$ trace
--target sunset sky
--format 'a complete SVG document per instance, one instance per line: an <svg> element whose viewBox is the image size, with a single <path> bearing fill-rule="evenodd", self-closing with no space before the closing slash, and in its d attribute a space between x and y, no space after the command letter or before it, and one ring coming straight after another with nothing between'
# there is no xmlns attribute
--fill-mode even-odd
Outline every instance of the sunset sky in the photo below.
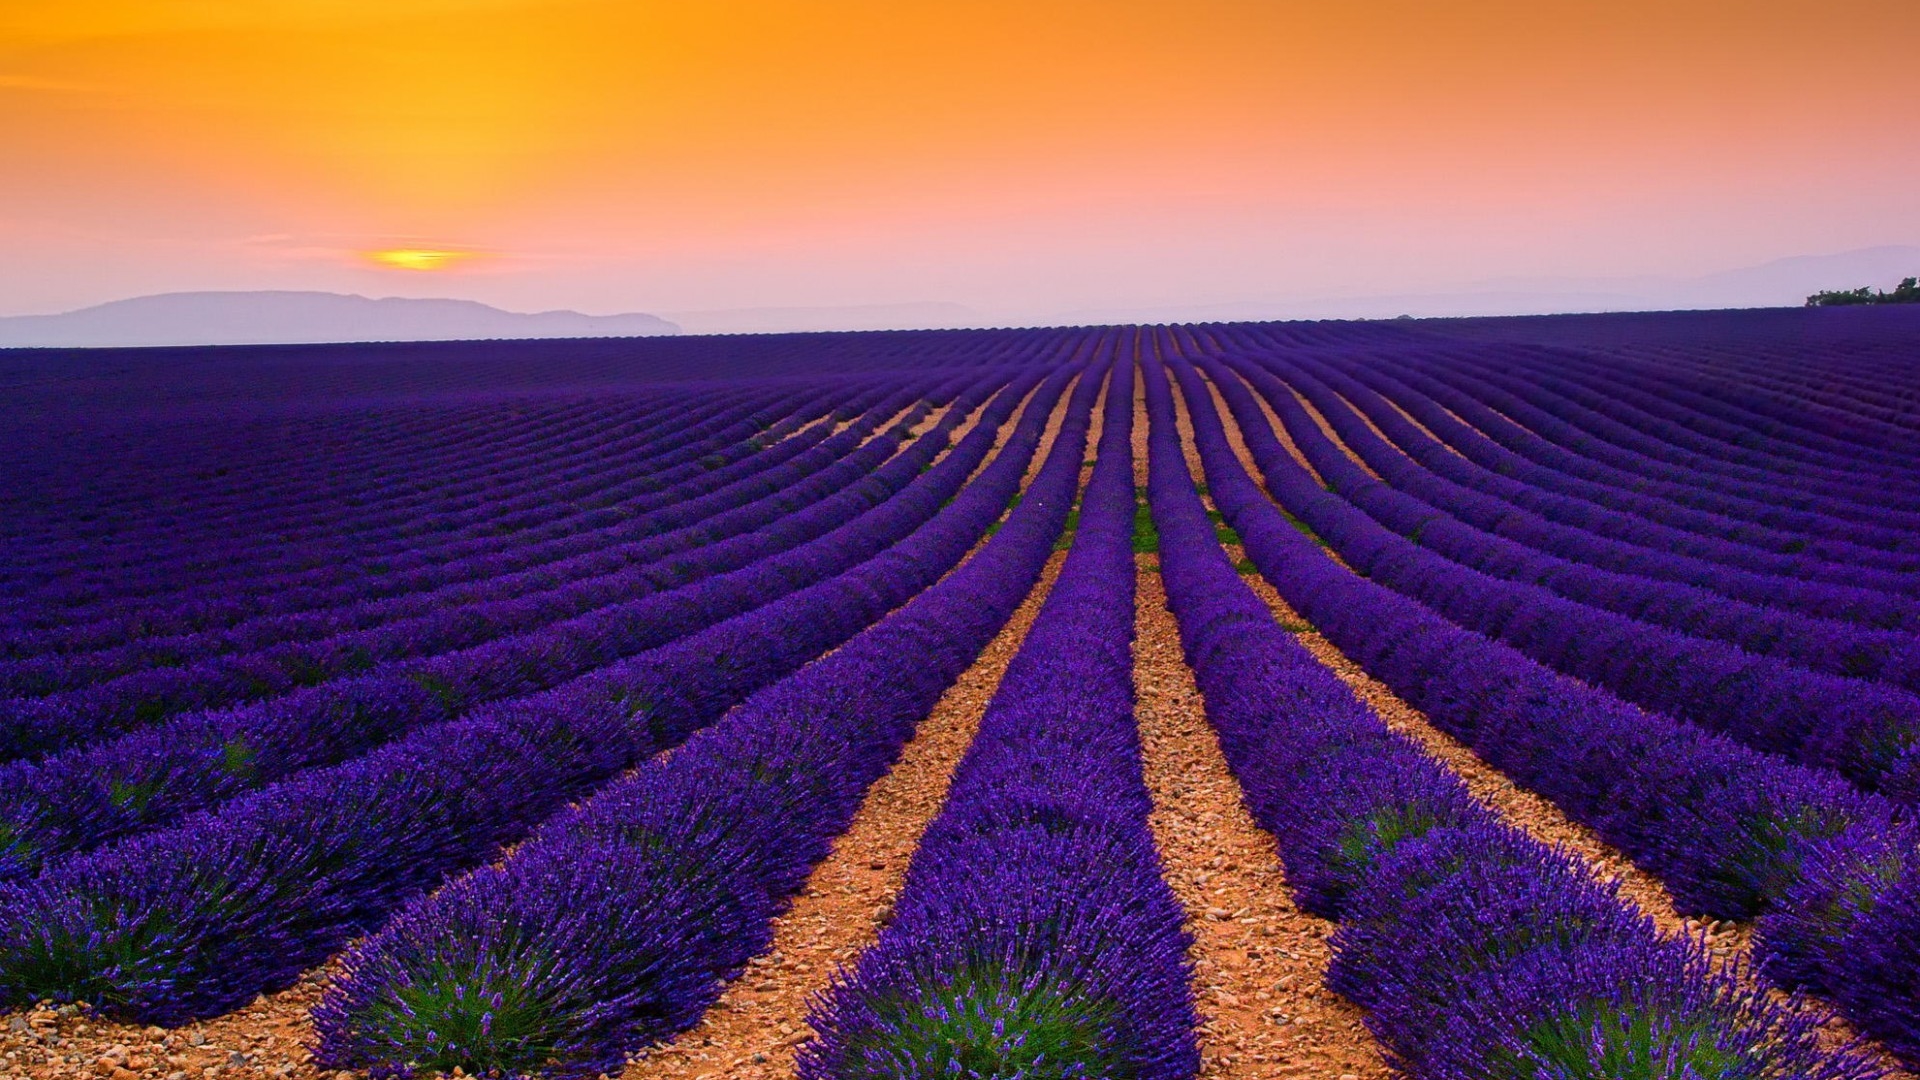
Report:
<svg viewBox="0 0 1920 1080"><path fill-rule="evenodd" d="M1920 110L1914 107L1920 12L1912 0L1856 0L1845 5L1770 2L1293 2L1289 0L791 0L0 0L0 315L52 311L159 290L294 288L472 298L523 311L561 306L594 313L950 300L1005 320L1058 318L1079 311L1356 290L1403 291L1508 277L1707 273L1787 256L1920 241Z"/></svg>

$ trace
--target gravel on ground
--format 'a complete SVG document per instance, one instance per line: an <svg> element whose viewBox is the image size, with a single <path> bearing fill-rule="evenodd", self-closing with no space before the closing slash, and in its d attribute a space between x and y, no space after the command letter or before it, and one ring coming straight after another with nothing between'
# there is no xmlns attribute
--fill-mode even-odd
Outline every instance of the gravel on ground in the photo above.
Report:
<svg viewBox="0 0 1920 1080"><path fill-rule="evenodd" d="M1329 1080L1379 1080L1390 1075L1375 1041L1363 1025L1363 1011L1323 986L1333 923L1301 911L1290 900L1274 839L1252 821L1206 717L1193 675L1183 657L1175 621L1167 609L1159 575L1144 571L1139 574L1135 674L1146 777L1154 805L1151 820L1168 882L1189 913L1197 1004L1201 1017L1202 1077L1232 1080L1273 1077L1311 1077Z"/></svg>
<svg viewBox="0 0 1920 1080"><path fill-rule="evenodd" d="M889 919L909 861L924 830L944 801L954 768L972 740L984 711L1066 557L1056 552L1036 590L924 721L892 770L874 785L854 820L789 909L775 921L773 949L752 961L700 1024L669 1044L644 1053L622 1074L624 1080L768 1079L793 1076L795 1050L813 1034L804 1022L810 999L825 989L833 973L873 942Z"/></svg>

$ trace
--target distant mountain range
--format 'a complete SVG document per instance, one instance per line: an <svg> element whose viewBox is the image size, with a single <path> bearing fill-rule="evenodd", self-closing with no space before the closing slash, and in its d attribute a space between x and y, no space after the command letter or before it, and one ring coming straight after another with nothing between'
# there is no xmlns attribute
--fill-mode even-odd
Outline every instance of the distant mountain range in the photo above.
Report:
<svg viewBox="0 0 1920 1080"><path fill-rule="evenodd" d="M1260 297L1227 302L1142 305L1001 317L945 302L844 306L743 308L675 313L593 316L567 310L520 314L465 300L375 298L320 292L185 292L133 298L57 315L0 317L0 348L40 346L84 347L638 336L1113 323L1489 316L1591 312L1800 306L1812 292L1866 286L1890 288L1902 277L1920 274L1920 246L1879 246L1831 255L1794 257L1702 277L1516 278L1490 280L1457 287L1384 294L1330 293Z"/></svg>
<svg viewBox="0 0 1920 1080"><path fill-rule="evenodd" d="M1890 289L1902 277L1920 275L1920 246L1880 246L1830 255L1794 257L1701 277L1510 278L1489 280L1455 288L1380 294L1299 295L1221 303L1075 311L1066 322L1283 320L1288 319L1374 319L1410 315L1417 317L1491 316L1588 312L1706 309L1802 306L1810 294L1827 289L1849 289L1867 285Z"/></svg>
<svg viewBox="0 0 1920 1080"><path fill-rule="evenodd" d="M0 317L0 347L96 347L343 342L655 336L681 333L678 325L653 315L637 313L595 317L568 310L518 314L473 301L445 299L375 298L322 292L271 291L267 292L188 292L139 297L54 315Z"/></svg>

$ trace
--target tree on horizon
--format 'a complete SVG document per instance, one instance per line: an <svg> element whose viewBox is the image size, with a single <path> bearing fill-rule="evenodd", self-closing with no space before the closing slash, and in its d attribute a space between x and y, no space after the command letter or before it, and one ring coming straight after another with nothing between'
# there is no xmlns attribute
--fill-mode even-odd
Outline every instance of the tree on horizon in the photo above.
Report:
<svg viewBox="0 0 1920 1080"><path fill-rule="evenodd" d="M1848 306L1880 304L1920 303L1920 278L1910 276L1903 279L1890 293L1869 287L1838 291L1822 291L1809 296L1806 303L1807 307Z"/></svg>

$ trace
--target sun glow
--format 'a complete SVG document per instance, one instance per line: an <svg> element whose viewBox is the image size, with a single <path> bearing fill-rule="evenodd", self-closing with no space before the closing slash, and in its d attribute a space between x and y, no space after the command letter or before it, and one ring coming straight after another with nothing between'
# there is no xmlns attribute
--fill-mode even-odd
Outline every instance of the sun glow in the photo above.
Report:
<svg viewBox="0 0 1920 1080"><path fill-rule="evenodd" d="M366 256L369 260L384 267L414 271L428 271L443 270L473 257L472 252L411 248L371 251Z"/></svg>

